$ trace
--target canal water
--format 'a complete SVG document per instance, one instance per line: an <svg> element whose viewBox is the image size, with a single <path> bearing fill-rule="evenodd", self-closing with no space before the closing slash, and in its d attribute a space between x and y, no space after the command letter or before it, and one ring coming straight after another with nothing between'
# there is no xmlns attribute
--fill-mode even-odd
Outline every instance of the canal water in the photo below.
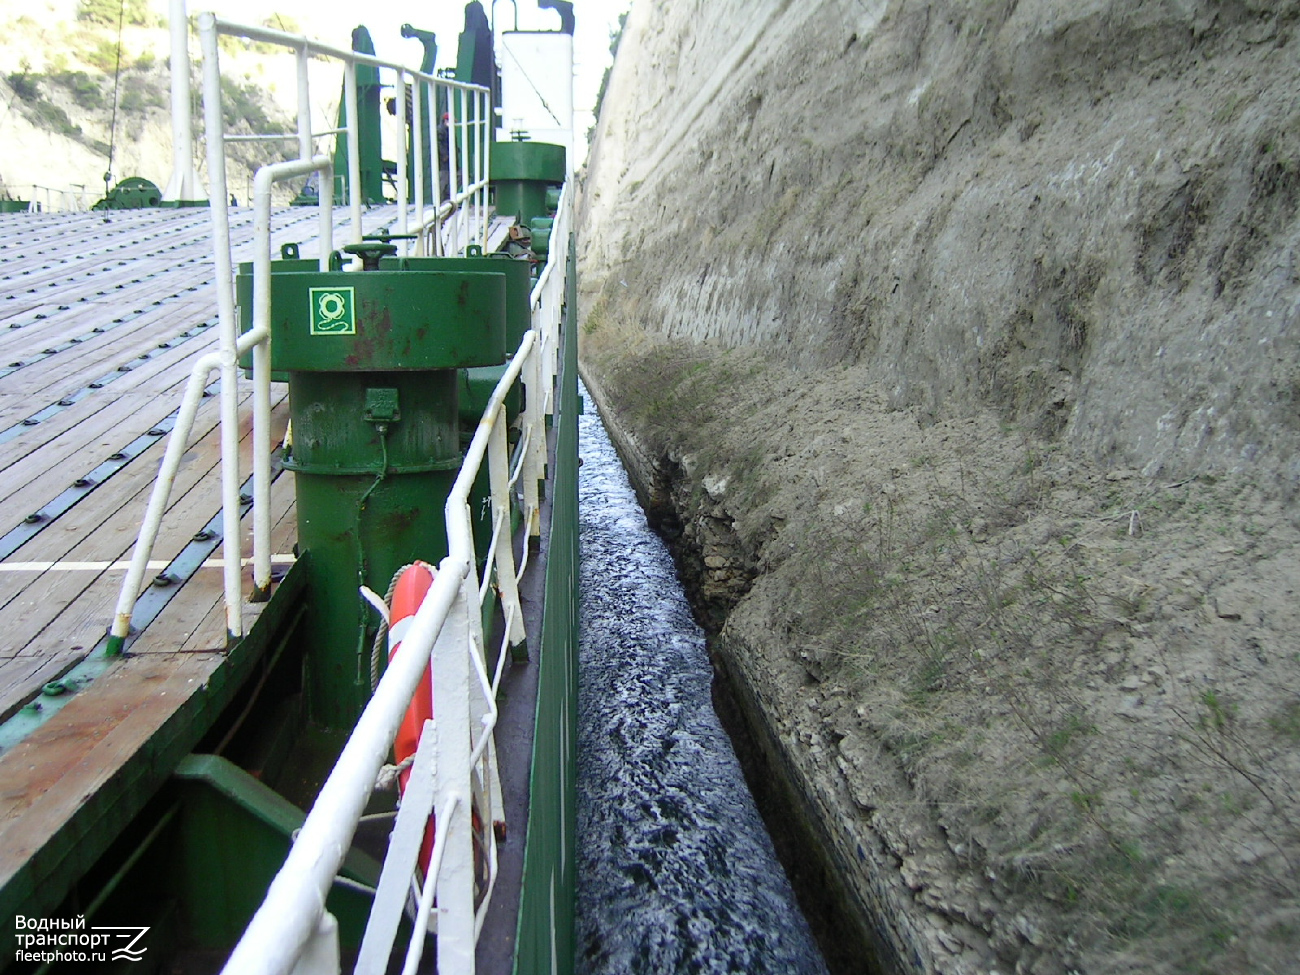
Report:
<svg viewBox="0 0 1300 975"><path fill-rule="evenodd" d="M702 632L694 622L667 549L648 526L620 462L594 409L580 419L581 640L579 653L577 970L582 975L673 973L767 973L824 975L826 970L710 701L711 669Z"/></svg>

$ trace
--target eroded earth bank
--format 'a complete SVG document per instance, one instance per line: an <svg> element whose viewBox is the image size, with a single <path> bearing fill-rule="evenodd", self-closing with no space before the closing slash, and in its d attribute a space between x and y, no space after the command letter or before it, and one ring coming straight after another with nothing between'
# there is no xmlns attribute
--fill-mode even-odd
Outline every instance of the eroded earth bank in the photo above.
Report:
<svg viewBox="0 0 1300 975"><path fill-rule="evenodd" d="M583 370L647 506L668 538L770 770L784 774L804 820L889 969L923 972L1293 972L1300 947L1300 525L1300 269L1300 2L1181 0L819 0L638 0L621 41L584 187Z"/></svg>

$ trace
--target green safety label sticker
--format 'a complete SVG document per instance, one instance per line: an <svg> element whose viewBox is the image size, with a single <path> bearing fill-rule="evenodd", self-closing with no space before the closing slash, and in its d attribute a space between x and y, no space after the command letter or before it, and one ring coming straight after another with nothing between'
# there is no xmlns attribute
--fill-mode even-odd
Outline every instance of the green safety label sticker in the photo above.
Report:
<svg viewBox="0 0 1300 975"><path fill-rule="evenodd" d="M310 313L310 335L356 335L354 287L336 288L309 288Z"/></svg>

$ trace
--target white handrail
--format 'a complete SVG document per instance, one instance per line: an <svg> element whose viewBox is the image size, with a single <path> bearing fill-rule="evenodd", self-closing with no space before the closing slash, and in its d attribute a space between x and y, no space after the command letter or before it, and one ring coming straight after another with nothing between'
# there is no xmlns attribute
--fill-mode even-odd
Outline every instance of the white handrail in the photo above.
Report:
<svg viewBox="0 0 1300 975"><path fill-rule="evenodd" d="M212 369L221 369L221 423L224 586L228 640L243 636L238 443L238 357L252 349L254 397L254 497L253 596L264 599L270 588L270 371L269 364L270 186L274 181L320 172L320 270L326 270L333 245L333 169L329 156L312 154L316 133L312 132L307 70L309 55L321 55L345 62L345 125L329 133L343 135L348 146L349 243L362 240L356 67L362 64L396 71L404 86L409 77L418 93L434 85L457 95L449 98L448 150L453 158L458 125L466 142L473 131L485 147L490 117L488 89L444 79L358 52L331 47L303 36L221 20L209 12L198 16L203 63L204 105L217 289L219 350L196 364L178 422L171 435L163 467L155 484L110 626L108 653L120 652L130 632L130 621L197 405L190 397L201 392ZM218 35L239 36L292 49L297 59L298 101L297 132L265 138L297 139L300 159L260 168L255 177L254 321L252 331L241 338L235 317L225 145L245 138L224 133ZM422 180L417 178L416 213L419 234L435 238L435 253L443 253L440 230L453 210L475 199L476 240L486 245L488 223L486 208L488 165L486 147L476 154L475 182L452 181L455 193L430 216L423 212ZM456 106L472 97L477 115L472 119L460 119ZM399 202L405 203L405 153L401 153ZM437 146L431 143L429 165L438 186ZM417 153L417 177L422 173L423 153ZM400 228L408 223L404 204L399 217Z"/></svg>

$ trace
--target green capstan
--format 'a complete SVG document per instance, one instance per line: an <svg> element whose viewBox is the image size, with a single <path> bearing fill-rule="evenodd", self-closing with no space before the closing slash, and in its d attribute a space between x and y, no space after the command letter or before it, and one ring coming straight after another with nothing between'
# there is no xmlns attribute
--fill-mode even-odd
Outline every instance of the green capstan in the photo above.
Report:
<svg viewBox="0 0 1300 975"><path fill-rule="evenodd" d="M309 715L316 724L332 728L351 727L370 696L370 646L379 620L358 594L361 584L384 594L398 568L417 559L436 564L447 554L444 507L461 461L458 414L458 369L500 365L506 358L507 280L506 271L470 271L431 260L419 262L419 269L385 268L358 272L286 270L271 274L272 370L289 376L292 446L285 450L285 467L295 473L299 553L308 562L306 683ZM369 242L349 247L373 268L393 249L391 244Z"/></svg>

